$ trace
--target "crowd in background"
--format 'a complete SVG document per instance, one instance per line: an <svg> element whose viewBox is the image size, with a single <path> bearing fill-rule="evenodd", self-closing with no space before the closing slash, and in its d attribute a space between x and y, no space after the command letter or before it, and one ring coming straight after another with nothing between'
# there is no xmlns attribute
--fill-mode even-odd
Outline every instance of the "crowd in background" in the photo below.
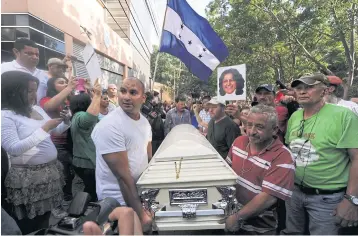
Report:
<svg viewBox="0 0 358 236"><path fill-rule="evenodd" d="M172 102L161 101L157 92L145 94L144 84L136 78L126 78L120 88L113 84L103 89L98 80L92 85L89 80L73 77L69 56L63 59L53 58L48 61L48 72L37 70L39 55L37 44L27 39L17 39L14 46L15 60L1 65L2 149L2 210L13 218L23 234L29 233L48 226L51 214L60 218L66 215L65 208L73 198L72 186L75 174L82 179L85 192L90 194L92 201L102 200L106 197L113 197L124 206L130 206L138 217L132 217L133 223L138 220L146 232L151 226L153 219L142 207L134 182L141 174L167 134L176 126L182 124L193 124L231 166L238 175L236 196L241 207L240 211L226 219L226 229L233 232L263 234L274 234L280 232L287 234L338 234L341 227L358 228L358 189L357 185L358 151L358 104L343 100L342 81L339 77L317 74L303 75L284 89L268 84L262 84L255 89L255 97L251 104L240 105L240 102L226 102L217 97L204 96L197 100L178 97ZM143 106L148 107L148 112L144 112Z"/></svg>

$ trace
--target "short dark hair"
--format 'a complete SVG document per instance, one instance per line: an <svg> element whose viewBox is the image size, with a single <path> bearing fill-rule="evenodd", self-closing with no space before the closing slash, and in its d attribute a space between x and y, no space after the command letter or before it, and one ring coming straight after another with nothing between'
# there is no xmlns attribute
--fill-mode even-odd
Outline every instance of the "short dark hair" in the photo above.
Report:
<svg viewBox="0 0 358 236"><path fill-rule="evenodd" d="M143 82L139 79L135 77L129 77L125 79L134 80L138 81L142 90L143 94L145 94L145 86Z"/></svg>
<svg viewBox="0 0 358 236"><path fill-rule="evenodd" d="M72 113L72 115L76 114L77 112L86 111L88 111L87 110L91 103L91 98L88 94L84 93L70 97L70 109Z"/></svg>
<svg viewBox="0 0 358 236"><path fill-rule="evenodd" d="M180 101L185 102L186 100L184 97L180 96L179 96L175 98L175 103L179 103Z"/></svg>
<svg viewBox="0 0 358 236"><path fill-rule="evenodd" d="M28 73L17 71L11 71L1 74L1 110L9 110L13 111L17 114L22 115L26 117L30 117L30 108L29 110L30 105L28 99L28 92L29 82L32 81L39 85L39 80L35 77Z"/></svg>
<svg viewBox="0 0 358 236"><path fill-rule="evenodd" d="M33 41L29 39L25 38L18 38L14 43L14 48L18 50L19 51L20 51L25 48L25 46L33 47L34 48L38 48L38 45Z"/></svg>
<svg viewBox="0 0 358 236"><path fill-rule="evenodd" d="M337 98L343 98L344 94L344 87L340 84L338 85L336 85L335 88L334 93Z"/></svg>
<svg viewBox="0 0 358 236"><path fill-rule="evenodd" d="M221 96L225 96L225 92L222 85L223 81L225 75L230 74L234 75L233 76L233 78L236 82L236 95L242 95L244 91L245 81L242 76L237 69L231 68L232 69L225 70L221 75L219 79L219 92Z"/></svg>

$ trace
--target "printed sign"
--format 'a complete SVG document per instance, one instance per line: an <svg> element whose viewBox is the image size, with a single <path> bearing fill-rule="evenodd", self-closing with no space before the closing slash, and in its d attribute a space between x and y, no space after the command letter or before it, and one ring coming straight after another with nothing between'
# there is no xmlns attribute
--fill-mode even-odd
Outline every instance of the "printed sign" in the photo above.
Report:
<svg viewBox="0 0 358 236"><path fill-rule="evenodd" d="M102 72L100 66L99 61L95 52L94 48L89 44L87 44L82 53L85 65L89 76L91 80L91 83L93 86L97 78L102 78Z"/></svg>
<svg viewBox="0 0 358 236"><path fill-rule="evenodd" d="M217 80L217 95L219 99L227 101L240 100L246 100L246 67L245 63L240 65L231 66L225 67L220 67L217 69L218 73Z"/></svg>

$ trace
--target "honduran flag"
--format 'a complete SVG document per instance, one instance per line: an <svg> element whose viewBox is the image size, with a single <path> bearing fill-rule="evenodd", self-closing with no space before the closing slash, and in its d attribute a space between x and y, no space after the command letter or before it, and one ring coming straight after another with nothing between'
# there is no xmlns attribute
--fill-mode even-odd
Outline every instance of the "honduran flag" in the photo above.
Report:
<svg viewBox="0 0 358 236"><path fill-rule="evenodd" d="M185 0L168 0L161 41L160 51L168 53L180 59L187 67L190 71L200 79L206 81L218 65L225 60L229 53L225 44L212 28L207 20L196 13Z"/></svg>

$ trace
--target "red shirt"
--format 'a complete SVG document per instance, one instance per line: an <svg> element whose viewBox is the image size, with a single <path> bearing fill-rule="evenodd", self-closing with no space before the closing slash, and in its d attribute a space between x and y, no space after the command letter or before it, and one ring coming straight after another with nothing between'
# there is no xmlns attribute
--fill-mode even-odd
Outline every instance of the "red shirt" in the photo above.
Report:
<svg viewBox="0 0 358 236"><path fill-rule="evenodd" d="M67 131L65 131L65 132L59 135L51 135L51 138L54 144L67 144ZM65 108L62 106L60 106L54 111L47 112L47 113L52 119L61 117L60 116L60 112ZM40 100L40 106L44 109L45 104L51 100L53 98L49 97L45 97ZM66 100L65 104L69 106L69 102Z"/></svg>
<svg viewBox="0 0 358 236"><path fill-rule="evenodd" d="M234 142L229 152L229 156L231 156L232 168L239 176L237 180L236 193L237 200L240 204L244 205L251 201L255 196L262 192L263 192L284 200L292 196L292 190L294 183L295 166L293 157L291 153L278 138L265 150L258 155L251 155L248 146L249 140L248 136L239 136ZM262 233L275 229L277 224L277 218L274 213L273 209L269 209L257 217L247 220L243 227L244 230Z"/></svg>

